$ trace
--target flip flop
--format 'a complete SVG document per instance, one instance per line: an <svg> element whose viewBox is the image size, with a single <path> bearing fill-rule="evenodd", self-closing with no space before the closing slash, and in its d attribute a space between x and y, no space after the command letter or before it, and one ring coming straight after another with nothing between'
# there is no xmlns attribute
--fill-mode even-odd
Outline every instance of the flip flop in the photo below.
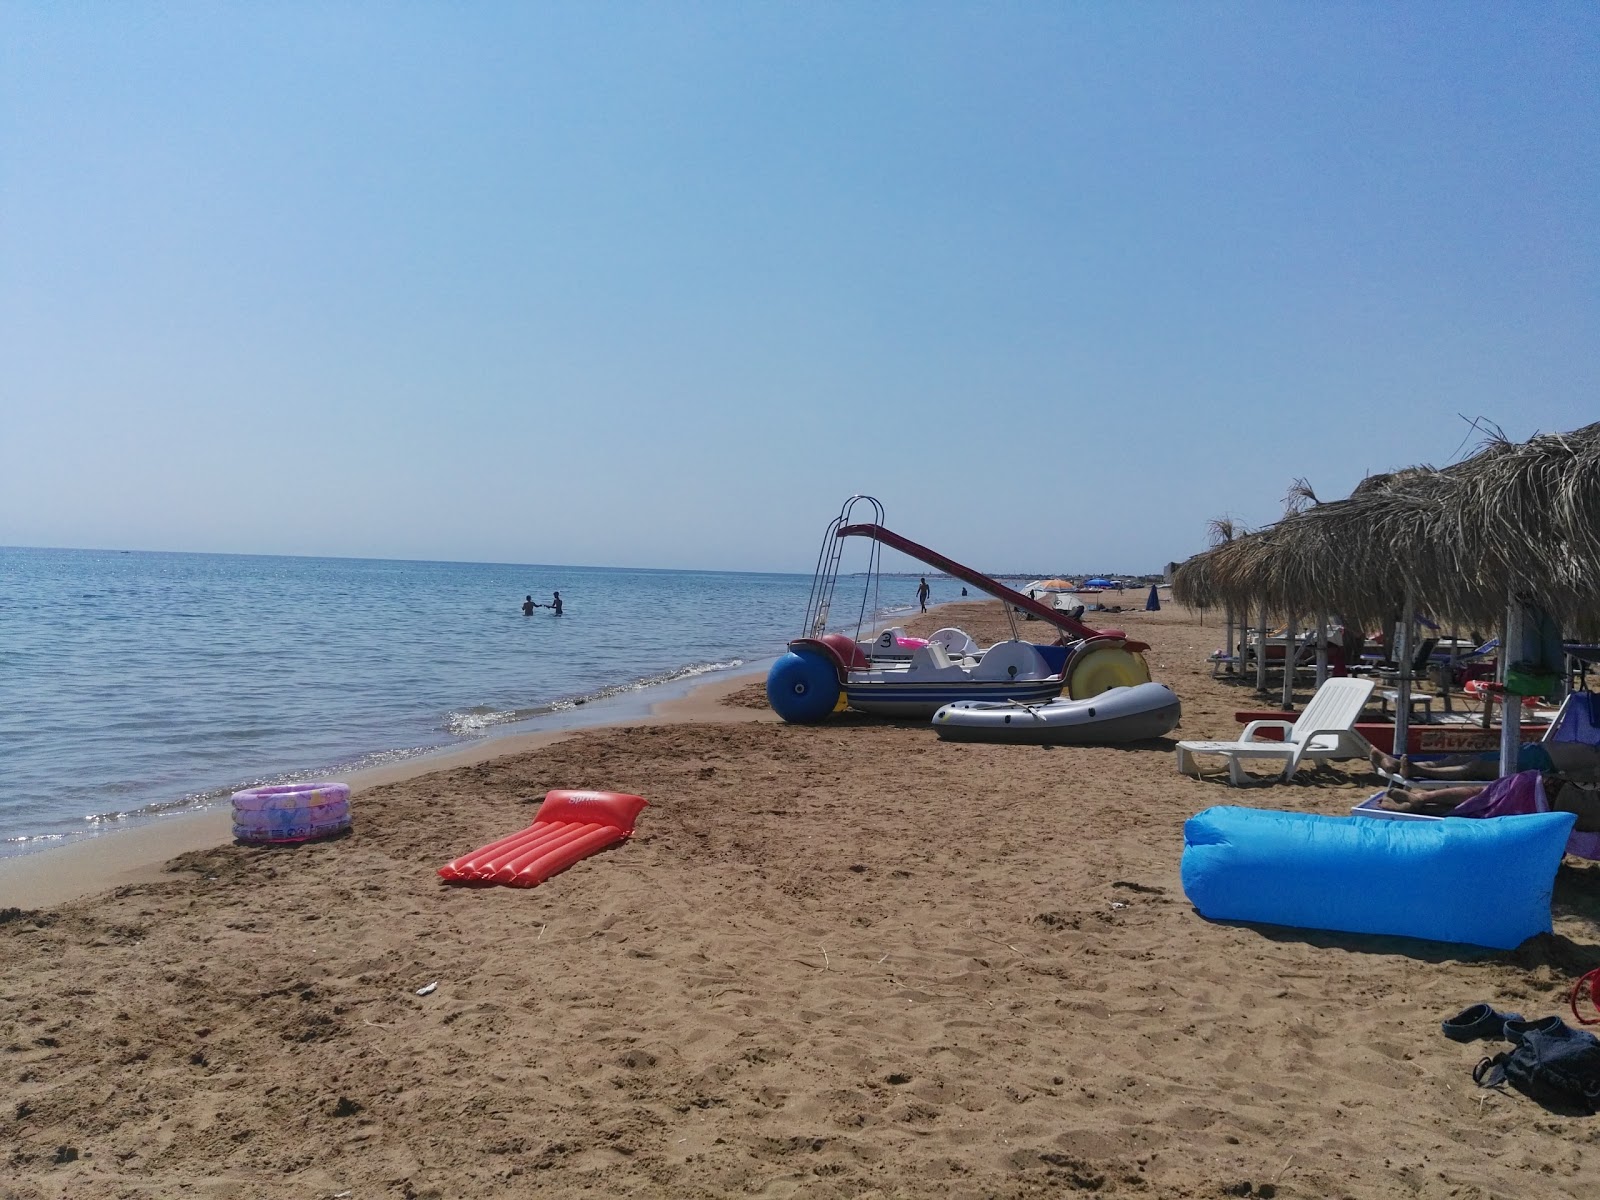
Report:
<svg viewBox="0 0 1600 1200"><path fill-rule="evenodd" d="M1505 1028L1508 1021L1521 1022L1521 1015L1517 1013L1500 1013L1484 1002L1470 1006L1457 1015L1441 1023L1441 1029L1446 1037L1459 1042L1468 1042L1482 1038L1502 1039L1505 1035Z"/></svg>

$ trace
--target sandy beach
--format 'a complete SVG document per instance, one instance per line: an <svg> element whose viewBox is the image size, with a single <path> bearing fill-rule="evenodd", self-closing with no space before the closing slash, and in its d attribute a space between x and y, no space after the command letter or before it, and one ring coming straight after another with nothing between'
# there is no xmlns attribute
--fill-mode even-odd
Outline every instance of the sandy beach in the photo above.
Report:
<svg viewBox="0 0 1600 1200"><path fill-rule="evenodd" d="M1362 763L1318 769L1291 784L1240 791L1175 772L1170 739L1136 748L992 747L938 742L926 726L845 716L816 727L783 726L766 708L759 680L711 688L648 721L431 764L427 773L364 781L348 839L285 850L202 843L156 866L159 849L103 840L121 863L66 871L49 901L109 878L111 890L0 910L0 1197L1033 1196L1588 1197L1600 1181L1594 1119L1555 1116L1515 1093L1482 1091L1470 1079L1484 1047L1444 1038L1437 1023L1470 1002L1535 1016L1561 1012L1575 974L1599 964L1600 871L1569 859L1555 892L1555 932L1510 953L1396 939L1213 924L1185 901L1179 881L1182 821L1213 803L1341 813L1375 789ZM519 828L549 787L634 791L650 800L632 840L529 891L442 886L435 869L453 857ZM1088 614L1150 643L1151 671L1179 692L1185 738L1232 736L1234 710L1259 706L1250 690L1211 680L1204 655L1221 643L1220 621L1169 605L1159 613ZM987 641L1005 630L998 604L950 606L912 624L958 624Z"/></svg>

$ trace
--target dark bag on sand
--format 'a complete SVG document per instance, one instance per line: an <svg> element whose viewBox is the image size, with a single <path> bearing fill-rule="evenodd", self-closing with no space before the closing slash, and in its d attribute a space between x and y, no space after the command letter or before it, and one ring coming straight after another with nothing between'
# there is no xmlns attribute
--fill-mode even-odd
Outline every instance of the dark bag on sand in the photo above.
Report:
<svg viewBox="0 0 1600 1200"><path fill-rule="evenodd" d="M1600 1039L1585 1031L1571 1029L1556 1016L1534 1022L1506 1021L1505 1036L1517 1044L1513 1050L1482 1061L1474 1071L1474 1079L1485 1088L1507 1082L1541 1105L1552 1109L1590 1113L1600 1112Z"/></svg>

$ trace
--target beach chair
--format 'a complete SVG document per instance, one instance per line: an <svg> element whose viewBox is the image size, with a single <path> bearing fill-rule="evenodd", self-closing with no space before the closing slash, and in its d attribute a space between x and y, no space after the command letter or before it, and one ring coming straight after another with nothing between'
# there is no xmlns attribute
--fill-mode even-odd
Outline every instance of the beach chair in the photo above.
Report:
<svg viewBox="0 0 1600 1200"><path fill-rule="evenodd" d="M1553 743L1568 742L1600 747L1600 693L1573 690L1565 697L1551 725L1541 740L1547 746Z"/></svg>
<svg viewBox="0 0 1600 1200"><path fill-rule="evenodd" d="M1465 653L1452 655L1449 664L1452 674L1452 681L1458 688L1470 678L1481 678L1492 677L1494 669L1494 659L1499 650L1500 638L1494 637L1472 650Z"/></svg>
<svg viewBox="0 0 1600 1200"><path fill-rule="evenodd" d="M1411 674L1413 678L1423 677L1440 639L1434 637L1421 639L1412 660ZM1391 659L1352 668L1356 672L1376 675L1380 680L1396 680L1399 675L1398 663Z"/></svg>
<svg viewBox="0 0 1600 1200"><path fill-rule="evenodd" d="M1203 753L1227 758L1230 782L1237 787L1249 780L1242 763L1249 758L1277 759L1283 762L1282 780L1290 779L1305 760L1367 758L1371 746L1353 729L1374 687L1370 679L1331 678L1320 686L1295 722L1267 719L1249 722L1237 741L1182 741L1177 744L1177 770L1192 777L1200 774L1195 756ZM1259 740L1256 733L1266 728L1281 729L1283 741Z"/></svg>

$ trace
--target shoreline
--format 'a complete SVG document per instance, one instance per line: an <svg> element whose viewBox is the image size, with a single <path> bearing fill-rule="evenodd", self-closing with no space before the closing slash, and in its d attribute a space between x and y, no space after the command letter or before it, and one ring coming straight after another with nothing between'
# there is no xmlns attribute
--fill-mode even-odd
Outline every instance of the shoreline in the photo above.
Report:
<svg viewBox="0 0 1600 1200"><path fill-rule="evenodd" d="M118 888L161 880L166 864L179 855L232 843L231 807L223 800L207 807L149 819L127 828L109 830L63 844L0 859L0 911L15 908L26 911L51 907ZM325 778L349 784L353 797L373 788L521 754L588 732L627 727L681 724L711 720L760 721L760 710L743 711L722 706L721 700L766 672L766 659L758 666L743 666L691 686L686 692L649 700L642 692L606 699L635 701L617 715L598 709L595 721L584 721L580 710L564 710L559 726L495 735L464 746L449 747L388 764L346 772L330 772ZM643 714L633 710L641 699L648 700Z"/></svg>
<svg viewBox="0 0 1600 1200"><path fill-rule="evenodd" d="M179 855L232 843L231 808L220 798L200 808L144 818L135 824L74 838L69 842L0 858L0 909L32 910L51 907L118 888L160 880L166 864ZM465 745L443 747L391 763L348 771L328 771L322 778L349 784L353 798L365 790L533 751L590 731L717 720L741 722L761 719L761 710L742 710L721 705L722 699L764 675L771 663L764 658L704 679L680 680L604 697L592 708L571 708L543 716L544 728L495 734ZM924 612L894 613L874 627L874 633L964 602L953 600L932 605ZM652 698L652 690L667 694Z"/></svg>

